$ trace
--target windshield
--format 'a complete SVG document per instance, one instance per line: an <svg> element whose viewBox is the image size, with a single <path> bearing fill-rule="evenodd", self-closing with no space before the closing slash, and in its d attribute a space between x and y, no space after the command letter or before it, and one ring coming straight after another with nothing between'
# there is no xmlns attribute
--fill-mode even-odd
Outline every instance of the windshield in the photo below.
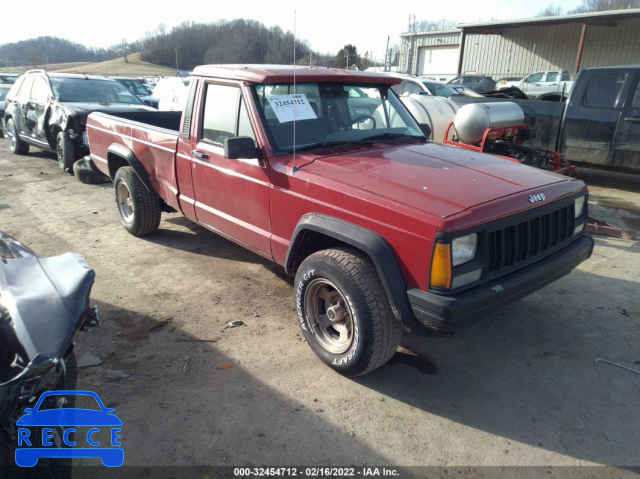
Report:
<svg viewBox="0 0 640 479"><path fill-rule="evenodd" d="M150 91L145 88L139 81L135 80L129 80L117 79L117 81L122 84L133 93L138 96L146 96L150 95Z"/></svg>
<svg viewBox="0 0 640 479"><path fill-rule="evenodd" d="M0 101L4 101L5 98L10 88L2 88L2 86L0 86Z"/></svg>
<svg viewBox="0 0 640 479"><path fill-rule="evenodd" d="M434 82L423 81L423 83L432 95L436 96L447 97L458 94L458 92L451 87L445 84Z"/></svg>
<svg viewBox="0 0 640 479"><path fill-rule="evenodd" d="M115 81L93 79L73 78L50 78L51 85L56 99L62 102L86 102L132 104L144 104L141 100L121 84Z"/></svg>
<svg viewBox="0 0 640 479"><path fill-rule="evenodd" d="M295 134L295 149L300 150L326 146L335 144L368 142L376 139L411 138L425 139L419 126L410 114L387 85L319 83L297 83L295 91L293 84L257 85L254 88L263 117L266 122L265 129L269 132L271 141L276 150L285 151L293 151Z"/></svg>

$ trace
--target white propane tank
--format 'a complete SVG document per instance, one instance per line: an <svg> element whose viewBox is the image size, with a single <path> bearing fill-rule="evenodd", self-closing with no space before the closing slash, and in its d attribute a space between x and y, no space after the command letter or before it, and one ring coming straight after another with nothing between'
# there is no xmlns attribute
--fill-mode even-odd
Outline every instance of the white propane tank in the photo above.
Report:
<svg viewBox="0 0 640 479"><path fill-rule="evenodd" d="M456 114L453 121L455 130L459 139L464 143L473 144L481 141L487 128L498 127L504 127L524 124L524 112L517 104L509 102L499 102L495 103L482 103L468 104L461 107Z"/></svg>
<svg viewBox="0 0 640 479"><path fill-rule="evenodd" d="M436 142L442 142L447 124L452 121L458 110L458 106L447 98L442 97L411 94L412 95L399 97L401 100L414 117L420 123L426 123L431 127L432 134L430 139Z"/></svg>

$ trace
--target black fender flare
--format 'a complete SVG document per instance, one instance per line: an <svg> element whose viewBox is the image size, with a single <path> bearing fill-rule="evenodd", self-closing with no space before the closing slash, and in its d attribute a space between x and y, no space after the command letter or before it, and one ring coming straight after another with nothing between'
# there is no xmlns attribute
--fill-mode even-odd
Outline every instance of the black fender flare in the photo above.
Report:
<svg viewBox="0 0 640 479"><path fill-rule="evenodd" d="M107 148L107 157L110 177L113 178L116 172L111 170L111 162L109 158L112 154L122 159L132 167L143 184L148 191L153 194L158 195L158 194L150 183L149 177L145 169L132 151L120 144L114 143Z"/></svg>
<svg viewBox="0 0 640 479"><path fill-rule="evenodd" d="M300 247L305 231L310 231L321 234L353 247L365 253L373 262L390 303L394 315L406 331L417 333L423 332L427 329L415 318L408 298L406 284L392 248L388 242L379 234L358 225L336 218L320 214L312 213L303 216L298 223L293 233L285 260L285 270L288 275L294 275L300 261L297 252Z"/></svg>

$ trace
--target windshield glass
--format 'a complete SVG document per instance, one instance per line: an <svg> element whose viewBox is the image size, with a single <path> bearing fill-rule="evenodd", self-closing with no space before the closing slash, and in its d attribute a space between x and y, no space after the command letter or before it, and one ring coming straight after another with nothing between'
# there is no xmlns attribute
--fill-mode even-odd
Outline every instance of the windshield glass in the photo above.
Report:
<svg viewBox="0 0 640 479"><path fill-rule="evenodd" d="M5 98L10 88L3 88L1 85L0 88L0 101L4 101Z"/></svg>
<svg viewBox="0 0 640 479"><path fill-rule="evenodd" d="M423 83L430 93L435 96L448 97L452 95L456 95L458 92L451 87L447 85L440 83L435 82L423 81Z"/></svg>
<svg viewBox="0 0 640 479"><path fill-rule="evenodd" d="M144 104L141 100L120 83L113 81L93 79L73 78L50 78L51 85L56 99L62 102L88 102L107 103Z"/></svg>
<svg viewBox="0 0 640 479"><path fill-rule="evenodd" d="M139 81L135 80L129 80L117 79L117 81L124 85L129 90L136 95L141 96L147 96L151 94Z"/></svg>
<svg viewBox="0 0 640 479"><path fill-rule="evenodd" d="M254 87L263 116L266 121L265 129L269 132L272 146L281 151L293 151L295 133L295 146L297 150L307 149L342 143L366 142L378 139L405 138L409 137L425 139L419 126L387 85L319 83L302 83L297 85L294 93L294 84L258 85Z"/></svg>

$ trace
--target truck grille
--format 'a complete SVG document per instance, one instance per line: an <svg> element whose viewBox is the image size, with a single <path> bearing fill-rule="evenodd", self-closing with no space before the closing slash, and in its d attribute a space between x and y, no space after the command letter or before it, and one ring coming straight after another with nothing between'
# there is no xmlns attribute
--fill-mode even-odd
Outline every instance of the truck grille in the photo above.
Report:
<svg viewBox="0 0 640 479"><path fill-rule="evenodd" d="M487 253L487 273L504 272L547 252L555 249L570 240L574 231L574 205L571 203L536 217L530 218L512 225L488 232Z"/></svg>

